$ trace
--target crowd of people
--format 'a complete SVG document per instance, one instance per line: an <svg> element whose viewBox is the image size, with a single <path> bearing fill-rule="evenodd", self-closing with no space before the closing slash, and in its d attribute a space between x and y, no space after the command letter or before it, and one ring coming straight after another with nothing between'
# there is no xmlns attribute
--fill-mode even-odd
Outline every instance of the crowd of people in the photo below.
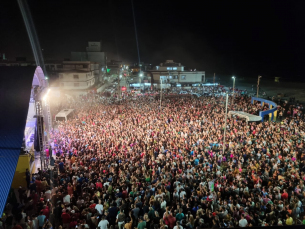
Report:
<svg viewBox="0 0 305 229"><path fill-rule="evenodd" d="M150 99L146 96L138 96L136 100L127 100L119 104L104 104L96 94L89 94L69 103L69 108L75 108L75 118L62 122L50 134L54 162L47 171L39 171L27 188L31 192L28 196L20 192L18 205L8 204L0 224L7 229L15 228L32 229L52 228L81 229L131 228L146 229L154 228L169 229L222 228L305 224L304 212L305 194L305 182L304 117L302 107L293 107L294 113L289 115L286 103L278 109L283 113L280 121L270 122L249 123L236 117L228 118L225 127L225 97L216 97L212 96L196 98L187 96L164 98L161 108L159 100ZM251 98L246 95L236 95L234 103L229 105L228 110L241 110L255 114L261 110L268 109L258 104L251 104ZM224 131L226 127L226 142L224 142Z"/></svg>

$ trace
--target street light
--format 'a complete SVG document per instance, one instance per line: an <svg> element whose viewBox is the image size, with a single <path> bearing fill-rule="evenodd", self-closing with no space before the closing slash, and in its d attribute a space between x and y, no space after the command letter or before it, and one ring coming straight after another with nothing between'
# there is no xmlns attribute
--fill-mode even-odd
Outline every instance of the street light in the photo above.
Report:
<svg viewBox="0 0 305 229"><path fill-rule="evenodd" d="M263 77L259 75L258 77L257 88L257 99L259 96L259 87L260 79Z"/></svg>
<svg viewBox="0 0 305 229"><path fill-rule="evenodd" d="M232 100L232 104L231 102L232 106L234 104L234 100L235 86L235 81L236 77L234 76L232 76L233 82L233 89Z"/></svg>

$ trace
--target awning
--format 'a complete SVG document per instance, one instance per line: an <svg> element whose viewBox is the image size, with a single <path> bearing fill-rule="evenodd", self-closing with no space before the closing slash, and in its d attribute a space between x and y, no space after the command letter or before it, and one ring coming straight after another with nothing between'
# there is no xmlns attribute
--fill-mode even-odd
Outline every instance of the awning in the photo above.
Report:
<svg viewBox="0 0 305 229"><path fill-rule="evenodd" d="M261 121L262 119L262 117L260 116L250 114L245 112L239 111L229 111L228 116L231 117L233 115L235 115L241 118L247 119L245 120L248 122L254 122Z"/></svg>

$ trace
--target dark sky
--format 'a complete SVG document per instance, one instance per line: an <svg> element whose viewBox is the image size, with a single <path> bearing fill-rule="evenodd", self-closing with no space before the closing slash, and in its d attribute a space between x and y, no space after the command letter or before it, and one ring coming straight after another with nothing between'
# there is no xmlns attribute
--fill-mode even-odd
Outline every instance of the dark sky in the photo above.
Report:
<svg viewBox="0 0 305 229"><path fill-rule="evenodd" d="M279 0L271 1L182 1L134 0L134 5L138 34L141 61L154 64L158 64L167 59L172 59L176 62L180 62L187 67L206 71L208 75L213 73L230 75L232 74L245 77L261 74L267 77L279 76L289 78L301 78L305 69L304 59L305 49L305 0L283 1ZM45 59L56 59L61 60L70 56L70 51L84 51L88 41L95 41L102 40L104 50L109 53L109 58L116 58L117 52L121 61L137 62L137 51L132 12L131 1L127 0L86 1L50 0L46 1L36 0L29 0L28 2L41 46ZM33 59L31 47L17 2L13 0L0 2L0 26L1 30L0 47L0 53L5 52L8 58L13 59L17 56L25 56L29 59Z"/></svg>

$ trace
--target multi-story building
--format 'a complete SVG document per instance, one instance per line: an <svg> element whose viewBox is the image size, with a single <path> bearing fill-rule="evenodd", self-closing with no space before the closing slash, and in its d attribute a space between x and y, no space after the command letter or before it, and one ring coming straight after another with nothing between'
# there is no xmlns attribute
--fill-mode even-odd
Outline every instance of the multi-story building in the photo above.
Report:
<svg viewBox="0 0 305 229"><path fill-rule="evenodd" d="M99 78L98 80L102 82L103 80L103 73L106 73L107 63L107 56L106 52L102 52L102 47L101 42L88 42L88 47L87 47L85 52L71 52L71 61L88 61L95 62L99 64L100 72Z"/></svg>
<svg viewBox="0 0 305 229"><path fill-rule="evenodd" d="M159 64L161 65L155 67L155 69L146 71L147 74L151 76L152 82L152 83L155 87L160 88L161 83L165 85L169 85L173 87L178 86L186 87L187 86L199 86L203 83L205 82L205 71L188 71L184 70L184 66L180 63L176 63L172 60L166 60L166 62L164 63Z"/></svg>
<svg viewBox="0 0 305 229"><path fill-rule="evenodd" d="M87 61L64 61L62 64L62 70L56 70L58 71L59 79L59 87L62 89L70 90L81 89L88 89L97 83L100 73L100 67L99 63Z"/></svg>

